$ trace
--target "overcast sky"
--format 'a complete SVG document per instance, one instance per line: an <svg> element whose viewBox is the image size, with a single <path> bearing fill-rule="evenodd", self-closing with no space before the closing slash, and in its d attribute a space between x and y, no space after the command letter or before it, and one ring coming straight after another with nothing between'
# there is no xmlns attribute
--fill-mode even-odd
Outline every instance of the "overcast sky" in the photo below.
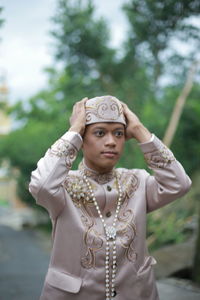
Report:
<svg viewBox="0 0 200 300"><path fill-rule="evenodd" d="M0 0L0 6L3 6L4 10L1 17L5 20L4 26L1 28L0 33L1 40L0 45L0 74L7 73L7 81L10 92L10 101L13 102L19 99L25 99L44 87L47 79L43 69L47 66L51 65L52 61L52 49L50 45L52 41L48 33L52 27L50 18L54 13L56 0L36 0L32 1L24 0ZM120 8L127 0L94 0L97 7L97 15L103 15L109 22L112 34L112 45L117 46L122 42L127 28L126 20Z"/></svg>

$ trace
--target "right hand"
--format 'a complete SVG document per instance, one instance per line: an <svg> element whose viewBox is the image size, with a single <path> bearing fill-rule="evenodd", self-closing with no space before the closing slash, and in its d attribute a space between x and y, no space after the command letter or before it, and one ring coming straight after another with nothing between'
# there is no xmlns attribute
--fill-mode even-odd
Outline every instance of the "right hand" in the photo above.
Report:
<svg viewBox="0 0 200 300"><path fill-rule="evenodd" d="M85 98L84 98L80 101L75 103L75 104L73 107L72 115L71 115L70 119L70 123L71 127L70 127L69 131L73 131L77 132L82 136L83 136L85 129L86 118L85 113L85 104L88 99L87 97Z"/></svg>
<svg viewBox="0 0 200 300"><path fill-rule="evenodd" d="M126 129L126 140L131 139L129 138L134 138L140 143L144 143L150 141L152 135L149 131L141 122L135 113L130 110L126 104L122 102L123 107L124 111L124 115L126 119L127 124Z"/></svg>

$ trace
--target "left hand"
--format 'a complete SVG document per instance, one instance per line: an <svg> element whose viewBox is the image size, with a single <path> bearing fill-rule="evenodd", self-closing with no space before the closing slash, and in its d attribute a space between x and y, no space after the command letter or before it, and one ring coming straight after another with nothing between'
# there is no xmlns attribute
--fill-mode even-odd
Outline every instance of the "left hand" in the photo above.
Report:
<svg viewBox="0 0 200 300"><path fill-rule="evenodd" d="M127 124L126 131L126 140L133 138L134 138L139 142L141 143L150 141L152 135L151 134L145 126L144 128L144 126L136 115L136 114L131 111L126 104L122 102L122 104L124 111L124 115L126 119Z"/></svg>

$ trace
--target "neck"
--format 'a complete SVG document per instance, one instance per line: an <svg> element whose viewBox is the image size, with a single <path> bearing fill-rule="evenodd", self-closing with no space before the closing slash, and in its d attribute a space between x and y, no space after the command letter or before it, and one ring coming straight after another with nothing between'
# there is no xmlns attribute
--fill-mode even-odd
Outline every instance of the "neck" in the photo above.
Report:
<svg viewBox="0 0 200 300"><path fill-rule="evenodd" d="M102 170L102 168L99 172L97 169L91 168L89 167L91 166L86 165L86 164L84 160L79 164L79 170L88 177L96 181L100 184L104 184L114 179L116 172L114 169L108 170Z"/></svg>
<svg viewBox="0 0 200 300"><path fill-rule="evenodd" d="M90 166L90 164L83 159L83 166L88 169L92 172L100 174L104 174L109 173L113 171L113 168L108 168L104 167L106 168L96 166L92 165L94 166Z"/></svg>

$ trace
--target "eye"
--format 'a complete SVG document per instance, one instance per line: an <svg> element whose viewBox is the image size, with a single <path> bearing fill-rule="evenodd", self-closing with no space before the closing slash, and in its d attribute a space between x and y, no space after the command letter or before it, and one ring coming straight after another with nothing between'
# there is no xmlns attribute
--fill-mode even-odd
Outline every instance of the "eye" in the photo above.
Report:
<svg viewBox="0 0 200 300"><path fill-rule="evenodd" d="M124 136L124 132L122 130L118 130L115 132L115 136L118 137Z"/></svg>
<svg viewBox="0 0 200 300"><path fill-rule="evenodd" d="M104 131L99 129L100 130L97 130L94 132L95 136L100 137L104 136L105 132L104 134Z"/></svg>

